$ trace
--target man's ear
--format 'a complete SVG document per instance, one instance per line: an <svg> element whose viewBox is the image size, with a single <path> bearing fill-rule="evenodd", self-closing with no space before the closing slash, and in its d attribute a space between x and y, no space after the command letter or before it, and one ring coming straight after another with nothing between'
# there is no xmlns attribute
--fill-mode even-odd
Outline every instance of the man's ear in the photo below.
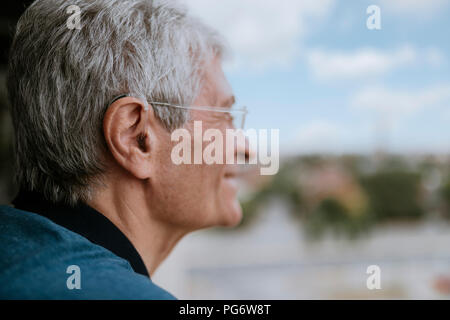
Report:
<svg viewBox="0 0 450 320"><path fill-rule="evenodd" d="M153 109L150 105L146 112L144 102L134 97L124 97L113 102L108 108L104 117L103 124L103 130L106 143L111 154L118 164L137 178L142 179L146 179L150 177L151 173L151 165L150 161L151 151L151 145L150 141L151 129L150 123L155 121Z"/></svg>

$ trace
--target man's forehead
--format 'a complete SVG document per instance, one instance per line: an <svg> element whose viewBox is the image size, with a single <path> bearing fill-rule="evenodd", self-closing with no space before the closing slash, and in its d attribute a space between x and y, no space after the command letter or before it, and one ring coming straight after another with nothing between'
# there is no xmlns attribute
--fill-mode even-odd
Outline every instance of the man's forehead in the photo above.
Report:
<svg viewBox="0 0 450 320"><path fill-rule="evenodd" d="M208 65L205 74L205 80L203 84L203 94L204 96L212 106L231 107L235 103L236 99L233 93L231 86L226 78L224 73L219 59L213 59L212 63Z"/></svg>

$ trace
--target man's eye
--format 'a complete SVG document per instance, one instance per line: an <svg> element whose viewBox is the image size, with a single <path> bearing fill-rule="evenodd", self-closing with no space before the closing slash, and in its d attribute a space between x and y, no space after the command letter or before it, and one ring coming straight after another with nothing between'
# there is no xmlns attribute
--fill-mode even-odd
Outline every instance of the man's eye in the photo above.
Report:
<svg viewBox="0 0 450 320"><path fill-rule="evenodd" d="M233 123L234 121L234 116L228 112L226 113L217 114L217 120L222 121L229 123Z"/></svg>
<svg viewBox="0 0 450 320"><path fill-rule="evenodd" d="M227 121L232 122L234 121L234 116L232 114L228 113L225 114Z"/></svg>

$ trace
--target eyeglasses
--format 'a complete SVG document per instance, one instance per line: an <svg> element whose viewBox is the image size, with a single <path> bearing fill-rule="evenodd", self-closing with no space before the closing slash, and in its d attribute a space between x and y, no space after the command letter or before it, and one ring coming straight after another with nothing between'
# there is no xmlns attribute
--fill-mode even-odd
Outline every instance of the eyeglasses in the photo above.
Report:
<svg viewBox="0 0 450 320"><path fill-rule="evenodd" d="M149 104L157 106L178 108L188 110L194 110L212 112L219 113L223 116L219 118L221 118L232 125L234 129L244 129L246 117L248 111L245 106L238 108L226 108L222 107L202 106L182 106L170 104L169 103L157 102L152 101L148 102L142 97L137 96L135 97L139 99L144 101L146 110L147 110ZM128 97L133 96L129 94L125 94L115 98L110 104L124 97Z"/></svg>
<svg viewBox="0 0 450 320"><path fill-rule="evenodd" d="M182 106L159 102L149 102L149 104L160 106L171 107L182 109L203 111L219 113L223 116L219 117L232 125L234 129L244 129L246 117L248 113L248 109L244 106L240 108L227 108L221 107L199 106Z"/></svg>

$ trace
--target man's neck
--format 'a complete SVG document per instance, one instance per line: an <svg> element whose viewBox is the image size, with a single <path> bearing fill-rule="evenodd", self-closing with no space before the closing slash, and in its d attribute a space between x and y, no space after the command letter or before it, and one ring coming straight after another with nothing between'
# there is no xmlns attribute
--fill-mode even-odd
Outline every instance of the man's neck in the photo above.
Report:
<svg viewBox="0 0 450 320"><path fill-rule="evenodd" d="M161 221L153 219L151 213L146 210L146 206L138 205L146 200L135 192L129 192L131 188L116 190L109 188L103 192L99 193L88 205L100 212L122 231L131 242L140 255L151 277L158 267L170 253L177 243L187 232Z"/></svg>

